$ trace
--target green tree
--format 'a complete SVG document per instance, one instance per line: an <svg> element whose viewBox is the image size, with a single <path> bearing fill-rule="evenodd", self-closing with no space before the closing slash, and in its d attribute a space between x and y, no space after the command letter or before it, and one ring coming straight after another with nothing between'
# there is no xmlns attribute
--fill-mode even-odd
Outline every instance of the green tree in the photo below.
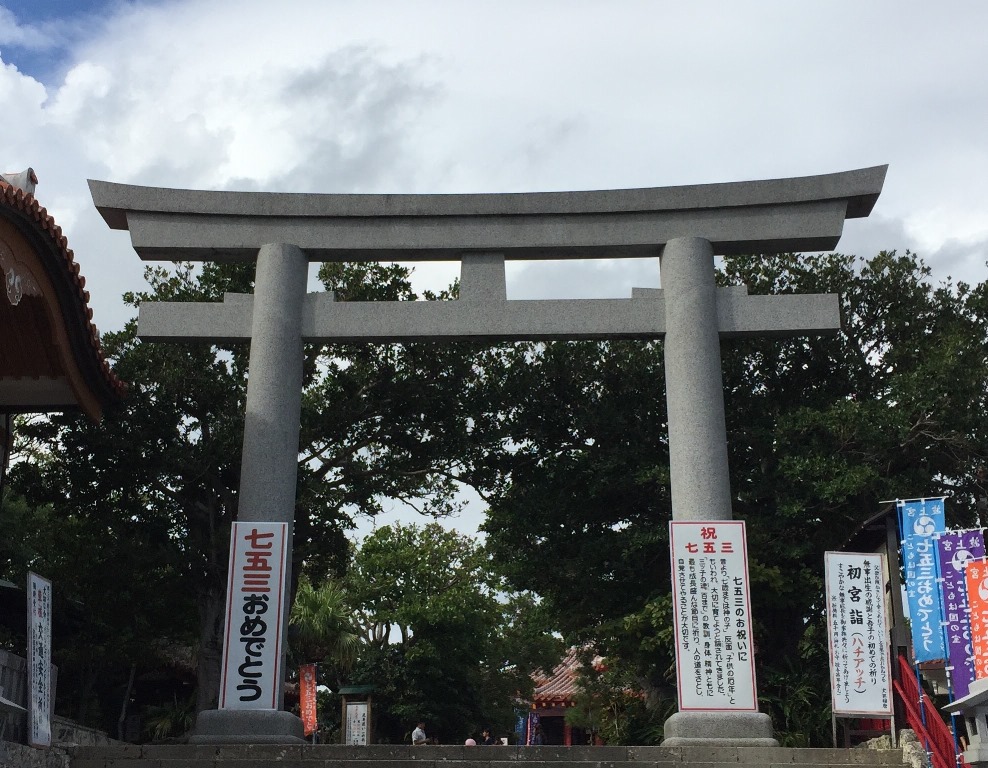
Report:
<svg viewBox="0 0 988 768"><path fill-rule="evenodd" d="M316 587L304 576L299 581L291 611L289 625L289 642L293 660L297 664L316 662L320 663L320 676L323 681L328 679L334 688L339 688L345 675L350 671L359 656L361 639L354 625L354 615L342 585L335 580L328 580Z"/></svg>
<svg viewBox="0 0 988 768"><path fill-rule="evenodd" d="M490 552L512 588L538 593L549 619L571 645L593 644L599 654L611 657L619 650L631 655L633 642L624 627L629 618L669 592L668 523L671 513L668 485L668 445L666 433L662 352L658 343L614 341L601 343L577 342L519 346L488 352L499 362L484 365L485 370L501 374L487 378L489 408L499 414L494 433L500 443L489 442L480 449L487 454L478 459L480 480L490 507L485 526ZM672 661L672 642L642 648L635 656L640 688L662 692Z"/></svg>
<svg viewBox="0 0 988 768"><path fill-rule="evenodd" d="M3 503L3 521L8 534L0 545L0 566L5 577L22 586L30 569L53 581L53 662L59 667L57 712L84 722L98 723L116 734L117 719L128 696L130 666L168 654L167 639L191 630L192 616L186 601L171 586L177 572L169 551L154 541L156 535L139 520L117 520L110 527L72 511L62 514L52 505L33 506L22 498L8 496ZM7 642L11 650L22 656L25 652L24 610L19 611L21 623ZM123 545L113 546L118 536Z"/></svg>
<svg viewBox="0 0 988 768"><path fill-rule="evenodd" d="M512 722L512 704L519 691L523 696L531 687L530 673L538 666L551 665L558 659L559 647L538 614L538 607L529 595L503 595L503 582L491 569L487 552L470 539L433 523L423 526L395 525L379 528L362 543L347 578L353 602L358 606L367 647L354 673L354 682L375 684L378 738L400 742L418 719L427 721L430 734L446 741L458 740L488 724L505 733Z"/></svg>

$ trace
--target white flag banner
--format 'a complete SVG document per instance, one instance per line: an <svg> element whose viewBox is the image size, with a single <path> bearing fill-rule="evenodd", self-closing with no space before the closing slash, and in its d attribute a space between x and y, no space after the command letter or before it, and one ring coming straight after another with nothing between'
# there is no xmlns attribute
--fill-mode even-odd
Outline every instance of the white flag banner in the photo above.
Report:
<svg viewBox="0 0 988 768"><path fill-rule="evenodd" d="M827 551L825 558L832 697L832 707L835 715L857 715L892 716L891 681L885 599L884 555Z"/></svg>
<svg viewBox="0 0 988 768"><path fill-rule="evenodd" d="M219 709L278 709L280 701L278 686L280 676L284 589L287 564L288 523L237 523L232 524L226 621Z"/></svg>
<svg viewBox="0 0 988 768"><path fill-rule="evenodd" d="M27 698L28 704L28 744L37 747L51 746L52 677L51 672L51 642L52 586L49 580L30 571L28 575L27 598L28 620L27 624L28 638Z"/></svg>
<svg viewBox="0 0 988 768"><path fill-rule="evenodd" d="M670 522L670 537L679 711L758 711L755 679L744 521L674 522Z"/></svg>

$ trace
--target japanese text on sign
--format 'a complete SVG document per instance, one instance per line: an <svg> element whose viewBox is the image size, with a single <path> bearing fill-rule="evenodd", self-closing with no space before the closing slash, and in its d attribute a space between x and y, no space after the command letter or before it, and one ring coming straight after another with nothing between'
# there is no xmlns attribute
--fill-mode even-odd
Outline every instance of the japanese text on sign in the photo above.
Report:
<svg viewBox="0 0 988 768"><path fill-rule="evenodd" d="M29 571L27 597L28 623L28 667L27 671L28 701L28 743L32 746L45 747L51 744L52 677L51 672L51 626L52 590L51 581Z"/></svg>
<svg viewBox="0 0 988 768"><path fill-rule="evenodd" d="M882 555L835 552L826 552L825 557L833 713L840 715L866 714L891 716L891 705L889 653L885 601L884 559Z"/></svg>
<svg viewBox="0 0 988 768"><path fill-rule="evenodd" d="M670 527L679 710L720 710L757 711L754 665L744 521L683 522L672 521Z"/></svg>
<svg viewBox="0 0 988 768"><path fill-rule="evenodd" d="M286 568L287 523L234 523L232 530L220 705L220 709L277 709L280 701L277 689L280 669L284 583Z"/></svg>
<svg viewBox="0 0 988 768"><path fill-rule="evenodd" d="M975 679L975 666L972 652L967 590L965 576L966 565L971 561L985 557L985 546L982 532L978 529L941 532L936 537L936 545L943 617L943 630L949 663L951 688L955 699L968 695L970 685Z"/></svg>
<svg viewBox="0 0 988 768"><path fill-rule="evenodd" d="M364 746L368 744L368 704L364 702L346 702L346 728L345 741L346 745Z"/></svg>
<svg viewBox="0 0 988 768"><path fill-rule="evenodd" d="M970 621L973 662L976 679L988 678L988 561L981 559L968 562L965 572Z"/></svg>
<svg viewBox="0 0 988 768"><path fill-rule="evenodd" d="M317 709L316 670L316 664L307 664L299 667L299 699L300 715L303 722L303 732L305 736L310 736L318 729Z"/></svg>
<svg viewBox="0 0 988 768"><path fill-rule="evenodd" d="M901 502L898 506L902 536L902 557L913 644L914 661L919 662L945 659L947 655L940 626L943 612L940 592L938 588L934 538L935 534L945 530L944 499L938 498Z"/></svg>

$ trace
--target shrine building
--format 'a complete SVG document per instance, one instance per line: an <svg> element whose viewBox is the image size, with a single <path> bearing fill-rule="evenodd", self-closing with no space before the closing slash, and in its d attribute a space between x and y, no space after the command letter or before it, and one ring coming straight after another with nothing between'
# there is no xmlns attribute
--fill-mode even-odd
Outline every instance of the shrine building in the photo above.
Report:
<svg viewBox="0 0 988 768"><path fill-rule="evenodd" d="M11 440L11 426L13 414L80 410L95 422L100 419L105 408L123 396L125 385L115 376L104 356L88 302L90 297L78 263L60 227L33 194L38 180L32 168L20 173L0 175L0 273L3 279L0 298L0 471L6 466Z"/></svg>

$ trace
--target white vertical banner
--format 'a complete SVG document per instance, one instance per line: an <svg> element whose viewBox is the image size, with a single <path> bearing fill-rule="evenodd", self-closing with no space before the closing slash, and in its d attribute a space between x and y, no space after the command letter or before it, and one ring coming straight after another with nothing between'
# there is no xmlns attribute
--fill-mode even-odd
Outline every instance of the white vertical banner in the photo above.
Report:
<svg viewBox="0 0 988 768"><path fill-rule="evenodd" d="M287 564L288 523L259 523L239 522L232 525L225 630L219 709L279 709L280 699L277 688L280 676L284 589Z"/></svg>
<svg viewBox="0 0 988 768"><path fill-rule="evenodd" d="M680 711L758 711L754 666L749 585L744 521L718 521L709 522L675 521L670 523L674 625L676 640L678 703Z"/></svg>
<svg viewBox="0 0 988 768"><path fill-rule="evenodd" d="M347 712L345 742L347 745L366 746L368 742L368 704L364 702L347 702L346 707Z"/></svg>
<svg viewBox="0 0 988 768"><path fill-rule="evenodd" d="M28 657L27 674L28 744L37 747L51 746L51 714L52 708L51 649L52 588L50 580L29 571L27 581L27 607Z"/></svg>
<svg viewBox="0 0 988 768"><path fill-rule="evenodd" d="M832 707L835 715L859 715L892 716L890 662L885 600L883 555L839 552L825 552L825 562L832 697Z"/></svg>

